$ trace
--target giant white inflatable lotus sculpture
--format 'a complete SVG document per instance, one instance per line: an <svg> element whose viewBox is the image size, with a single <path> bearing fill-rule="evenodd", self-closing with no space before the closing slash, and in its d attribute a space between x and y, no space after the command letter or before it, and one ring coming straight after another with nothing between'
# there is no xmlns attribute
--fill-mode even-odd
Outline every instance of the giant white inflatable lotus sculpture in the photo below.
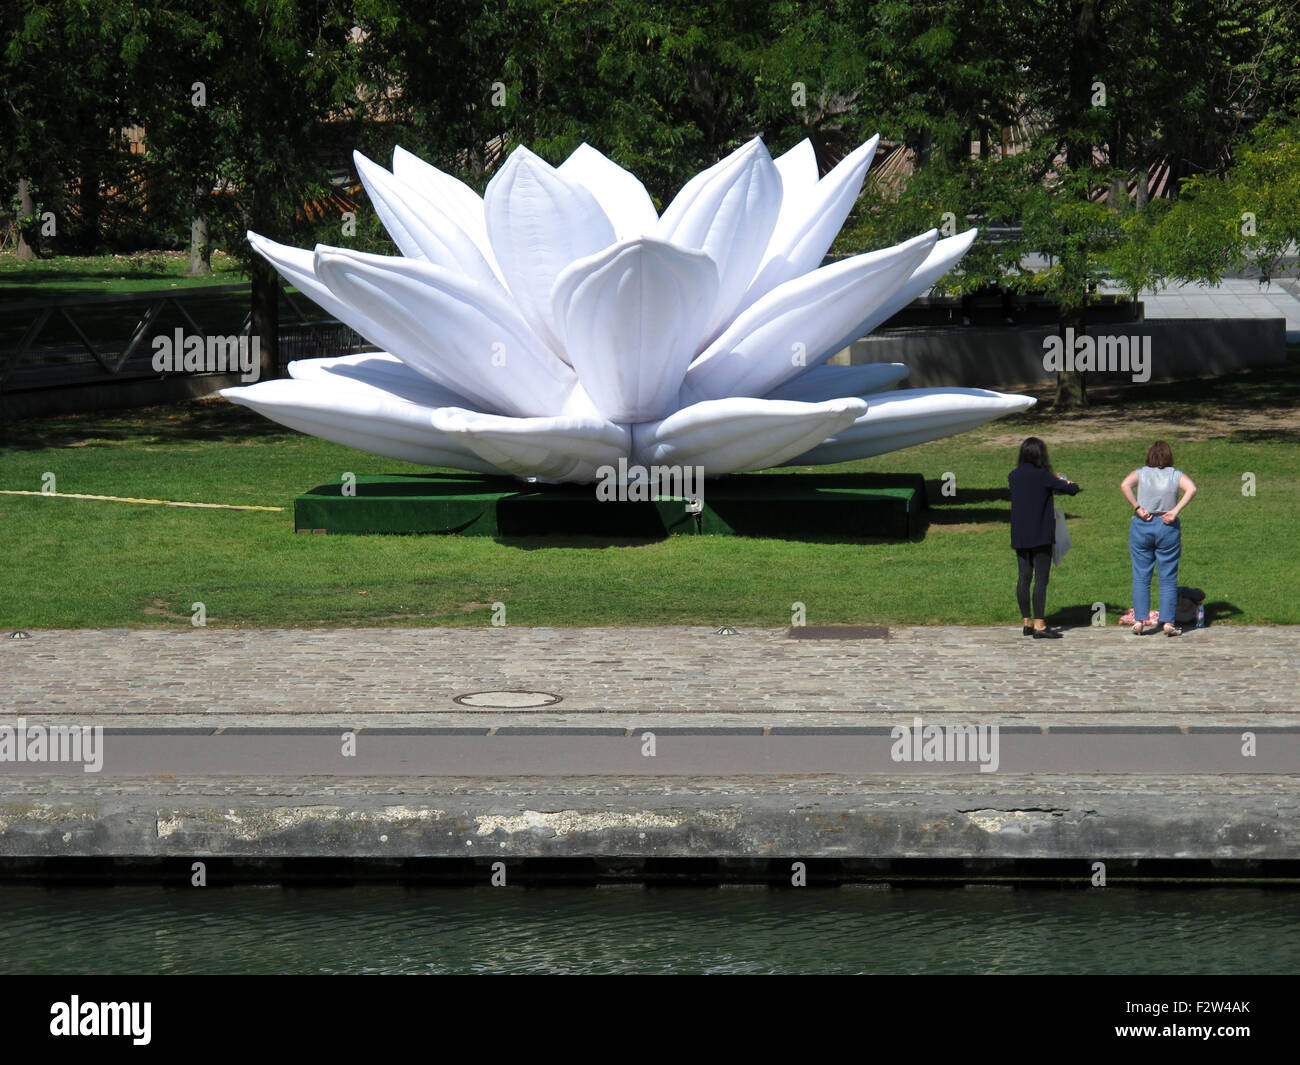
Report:
<svg viewBox="0 0 1300 1065"><path fill-rule="evenodd" d="M660 216L639 179L584 143L558 168L520 146L489 183L484 196L399 147L390 172L357 154L359 173L401 257L382 256L323 246L306 252L249 233L251 242L293 285L385 352L293 362L289 378L224 390L223 395L289 427L377 454L424 464L554 481L591 482L603 466L697 465L707 477L784 465L832 463L872 455L951 435L1032 405L1032 399L971 388L892 390L908 373L900 363L825 367L822 362L930 288L968 250L975 232L940 240L933 230L896 246L818 268L858 194L877 144L873 137L820 179L809 141L774 160L757 138L688 182Z"/></svg>

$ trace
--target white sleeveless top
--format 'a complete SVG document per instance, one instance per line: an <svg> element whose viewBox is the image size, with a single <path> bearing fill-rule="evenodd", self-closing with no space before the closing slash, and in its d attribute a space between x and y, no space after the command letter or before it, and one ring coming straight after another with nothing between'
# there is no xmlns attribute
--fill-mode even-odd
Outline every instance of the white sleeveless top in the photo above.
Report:
<svg viewBox="0 0 1300 1065"><path fill-rule="evenodd" d="M1135 471L1138 475L1137 498L1139 507L1153 514L1162 514L1173 509L1177 502L1178 488L1183 472L1173 467L1160 468L1145 466Z"/></svg>

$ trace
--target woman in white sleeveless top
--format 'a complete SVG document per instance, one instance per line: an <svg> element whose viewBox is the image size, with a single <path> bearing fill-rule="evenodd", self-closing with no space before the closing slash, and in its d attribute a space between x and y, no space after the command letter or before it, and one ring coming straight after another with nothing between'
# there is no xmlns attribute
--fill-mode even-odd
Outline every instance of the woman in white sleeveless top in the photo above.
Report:
<svg viewBox="0 0 1300 1065"><path fill-rule="evenodd" d="M1187 475L1174 467L1171 449L1165 441L1157 441L1148 449L1146 465L1130 473L1121 484L1121 491L1134 510L1129 536L1132 565L1132 593L1135 622L1132 631L1140 636L1156 631L1158 626L1147 623L1150 610L1150 588L1153 572L1158 572L1159 590L1159 615L1166 636L1175 636L1181 633L1174 620L1177 601L1178 567L1181 551L1181 529L1178 516L1196 494L1197 488Z"/></svg>

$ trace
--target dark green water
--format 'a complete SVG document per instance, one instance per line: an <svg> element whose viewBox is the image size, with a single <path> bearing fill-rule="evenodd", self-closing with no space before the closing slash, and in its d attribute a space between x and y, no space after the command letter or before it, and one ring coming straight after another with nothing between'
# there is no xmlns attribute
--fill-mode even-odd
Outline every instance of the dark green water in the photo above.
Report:
<svg viewBox="0 0 1300 1065"><path fill-rule="evenodd" d="M139 886L87 888L0 887L0 973L667 973L1292 973L1300 971L1300 893L1239 888L1148 891L1120 888L1086 891L838 888L829 890L580 888L405 888L401 887L169 889Z"/></svg>

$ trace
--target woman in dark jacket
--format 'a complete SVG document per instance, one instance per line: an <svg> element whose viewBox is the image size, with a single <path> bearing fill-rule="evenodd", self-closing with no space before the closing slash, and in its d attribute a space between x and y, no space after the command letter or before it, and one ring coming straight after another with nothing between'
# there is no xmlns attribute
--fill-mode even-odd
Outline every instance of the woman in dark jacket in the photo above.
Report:
<svg viewBox="0 0 1300 1065"><path fill-rule="evenodd" d="M1019 466L1008 475L1011 499L1011 543L1018 557L1017 599L1022 613L1023 635L1035 638L1060 638L1061 632L1047 629L1045 619L1045 604L1055 533L1054 498L1056 493L1075 495L1081 490L1079 485L1055 474L1052 470L1044 442L1034 436L1022 442L1019 454ZM1033 587L1031 624L1031 577Z"/></svg>

